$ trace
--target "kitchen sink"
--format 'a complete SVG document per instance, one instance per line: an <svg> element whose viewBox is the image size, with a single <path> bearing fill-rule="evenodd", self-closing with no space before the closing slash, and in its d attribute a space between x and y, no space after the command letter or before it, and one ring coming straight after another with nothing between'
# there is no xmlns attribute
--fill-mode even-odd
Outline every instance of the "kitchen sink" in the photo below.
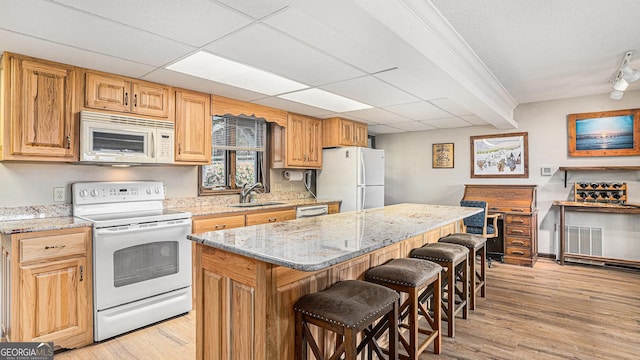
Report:
<svg viewBox="0 0 640 360"><path fill-rule="evenodd" d="M285 204L282 202L276 202L272 201L270 202L256 202L242 203L232 204L226 205L229 207L256 207L274 205Z"/></svg>

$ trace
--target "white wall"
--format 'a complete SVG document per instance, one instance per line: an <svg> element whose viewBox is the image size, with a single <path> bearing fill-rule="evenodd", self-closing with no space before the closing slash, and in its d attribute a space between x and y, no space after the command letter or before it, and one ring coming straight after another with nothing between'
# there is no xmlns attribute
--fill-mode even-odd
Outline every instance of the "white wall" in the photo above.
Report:
<svg viewBox="0 0 640 360"><path fill-rule="evenodd" d="M564 188L564 172L556 171L561 166L640 165L640 157L613 157L569 158L567 150L567 114L636 108L640 108L640 91L626 92L623 99L618 101L610 100L608 94L533 103L519 105L514 112L514 118L519 124L518 129L498 130L491 126L381 135L376 136L376 146L386 150L385 200L386 204L410 202L457 205L463 196L464 184L533 184L538 186L539 232L539 252L544 253L556 253L555 224L560 221L557 209L551 205L554 200L566 200L572 197L572 183L580 180L612 181L617 180L627 182L629 189L629 202L640 203L640 177L638 171L580 172L568 173L568 187ZM529 152L529 179L479 179L470 177L470 135L496 134L509 132L528 132ZM604 227L609 246L616 239L640 239L640 230L636 216L616 215L615 221L604 214L567 214L567 224L584 224ZM431 147L433 143L455 143L454 169L433 169L431 162ZM640 245L624 245L632 247L611 249L616 254L633 254L630 258L640 259ZM556 173L550 177L541 177L540 168L544 166L552 167Z"/></svg>

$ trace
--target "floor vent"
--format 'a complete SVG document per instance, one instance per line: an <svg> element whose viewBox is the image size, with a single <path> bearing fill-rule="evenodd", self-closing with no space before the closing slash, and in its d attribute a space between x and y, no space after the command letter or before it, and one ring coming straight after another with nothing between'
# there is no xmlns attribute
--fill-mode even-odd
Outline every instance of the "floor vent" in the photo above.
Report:
<svg viewBox="0 0 640 360"><path fill-rule="evenodd" d="M565 225L565 240L566 238L565 248L567 253L571 253L584 255L603 256L603 228L599 227L576 226L570 225Z"/></svg>

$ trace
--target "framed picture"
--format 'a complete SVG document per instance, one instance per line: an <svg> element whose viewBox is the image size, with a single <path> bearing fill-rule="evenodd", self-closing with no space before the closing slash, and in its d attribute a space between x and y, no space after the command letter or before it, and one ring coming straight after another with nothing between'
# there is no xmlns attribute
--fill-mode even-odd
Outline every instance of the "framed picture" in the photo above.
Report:
<svg viewBox="0 0 640 360"><path fill-rule="evenodd" d="M570 157L623 156L635 156L640 155L640 109L573 114L568 114L568 153Z"/></svg>
<svg viewBox="0 0 640 360"><path fill-rule="evenodd" d="M454 143L437 143L432 145L432 168L454 168Z"/></svg>
<svg viewBox="0 0 640 360"><path fill-rule="evenodd" d="M474 136L470 137L471 163L471 178L528 178L528 133L522 132L520 133L509 133L492 135Z"/></svg>

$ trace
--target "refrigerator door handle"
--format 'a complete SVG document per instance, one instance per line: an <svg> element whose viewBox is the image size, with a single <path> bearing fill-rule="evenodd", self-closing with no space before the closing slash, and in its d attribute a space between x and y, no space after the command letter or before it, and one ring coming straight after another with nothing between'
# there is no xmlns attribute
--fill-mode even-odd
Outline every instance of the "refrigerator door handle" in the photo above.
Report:
<svg viewBox="0 0 640 360"><path fill-rule="evenodd" d="M366 190L367 189L363 186L358 187L358 188L362 195L361 196L361 206L356 210L364 210L365 208L365 204Z"/></svg>
<svg viewBox="0 0 640 360"><path fill-rule="evenodd" d="M359 152L359 160L360 170L360 175L358 178L359 183L357 184L360 186L365 186L366 184L366 171L364 159L364 154L361 152Z"/></svg>

